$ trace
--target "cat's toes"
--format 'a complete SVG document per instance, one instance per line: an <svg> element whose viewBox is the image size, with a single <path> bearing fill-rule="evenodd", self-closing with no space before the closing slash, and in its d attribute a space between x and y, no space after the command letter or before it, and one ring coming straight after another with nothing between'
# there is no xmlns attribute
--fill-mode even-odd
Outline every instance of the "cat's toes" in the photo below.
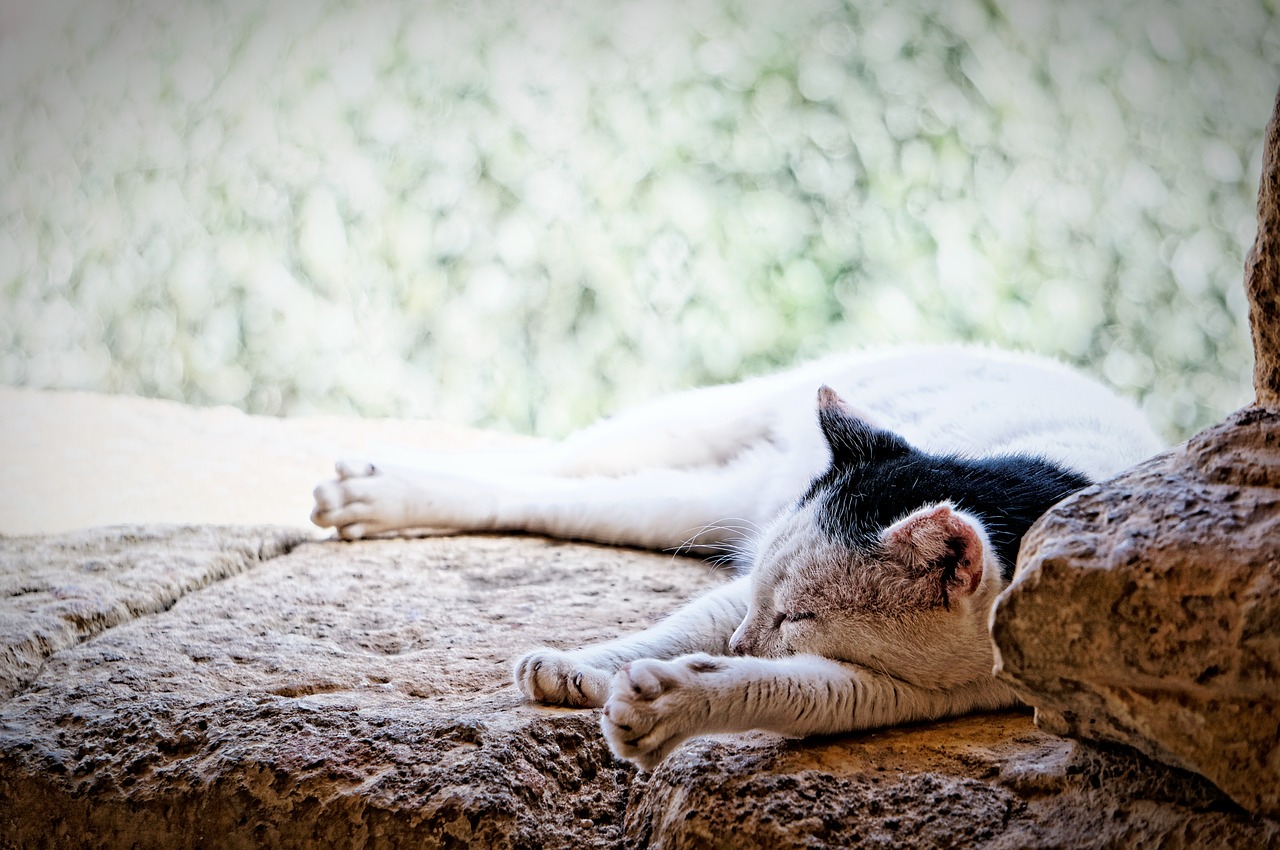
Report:
<svg viewBox="0 0 1280 850"><path fill-rule="evenodd" d="M653 770L682 742L696 733L706 701L698 699L696 686L689 676L694 672L685 659L670 662L642 659L624 665L614 677L601 719L602 729L613 753L647 770Z"/></svg>
<svg viewBox="0 0 1280 850"><path fill-rule="evenodd" d="M515 684L527 698L545 704L575 707L598 707L603 705L609 693L609 673L577 662L571 654L552 649L541 649L527 654L518 661L515 668Z"/></svg>
<svg viewBox="0 0 1280 850"><path fill-rule="evenodd" d="M360 458L343 458L335 463L335 470L339 480L372 476L378 472L377 467L373 462Z"/></svg>
<svg viewBox="0 0 1280 850"><path fill-rule="evenodd" d="M345 506L346 502L341 480L326 480L317 484L313 491L313 508L310 517L313 523L322 527L336 527L337 514Z"/></svg>

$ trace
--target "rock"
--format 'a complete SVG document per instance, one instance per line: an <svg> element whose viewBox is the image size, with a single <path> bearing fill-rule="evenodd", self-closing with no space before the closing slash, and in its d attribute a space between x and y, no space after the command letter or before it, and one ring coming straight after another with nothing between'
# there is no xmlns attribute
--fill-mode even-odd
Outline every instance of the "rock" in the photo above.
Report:
<svg viewBox="0 0 1280 850"><path fill-rule="evenodd" d="M1037 723L1049 732L1125 743L1165 762L1202 773L1249 810L1280 814L1280 514L1280 490L1275 486L1280 456L1280 415L1252 409L1102 486L1091 488L1059 505L1034 526L1023 542L1018 577L999 603L993 629L1002 676L1037 708Z"/></svg>
<svg viewBox="0 0 1280 850"><path fill-rule="evenodd" d="M200 527L176 529L126 527L72 534L50 541L40 538L0 538L0 596L7 601L0 609L0 698L7 699L29 684L50 656L131 619L165 611L185 595L242 572L284 552L304 538L301 533L284 529L254 528L237 531Z"/></svg>
<svg viewBox="0 0 1280 850"><path fill-rule="evenodd" d="M9 563L47 564L13 580L34 593L5 598L6 636L22 638L22 623L49 624L63 614L57 603L30 604L26 596L102 600L92 635L77 623L48 644L43 664L34 672L25 652L4 656L25 659L7 679L20 687L0 708L0 847L378 846L617 847L629 768L613 760L599 732L595 713L542 709L524 703L510 682L512 658L535 645L595 640L644 623L717 578L697 561L533 539L487 537L302 544L284 552L292 537L253 529L171 528L4 540ZM156 585L187 589L153 594ZM97 582L88 594L83 575Z"/></svg>
<svg viewBox="0 0 1280 850"><path fill-rule="evenodd" d="M732 847L739 848L864 847L923 848L1084 848L1154 846L1221 847L1263 847L1280 841L1280 823L1242 815L1203 780L1127 752L1065 740L1037 730L1021 715L1002 713L829 740L790 743L763 737L752 745L735 738L696 742L679 750L650 777L637 777L624 822L629 843L643 847L679 848Z"/></svg>
<svg viewBox="0 0 1280 850"><path fill-rule="evenodd" d="M1035 728L1026 713L1004 713L833 739L789 741L770 735L723 736L690 743L650 776L612 758L598 730L598 712L543 708L524 703L510 682L511 660L536 644L570 646L636 628L720 580L706 565L687 559L525 537L488 536L337 543L298 540L295 532L258 528L152 527L3 540L7 588L39 588L0 601L8 641L23 635L18 623L54 624L66 614L56 598L100 600L109 617L91 617L45 648L42 662L19 664L0 712L0 848L358 847L763 847L880 846L1093 847L1176 842L1197 846L1266 846L1280 841L1280 822L1244 815L1204 780L1138 756L1058 738Z"/></svg>
<svg viewBox="0 0 1280 850"><path fill-rule="evenodd" d="M1280 410L1280 93L1278 93L1275 112L1267 128L1257 210L1258 230L1255 242L1246 260L1245 288L1249 299L1249 316L1255 352L1254 382L1258 406Z"/></svg>
<svg viewBox="0 0 1280 850"><path fill-rule="evenodd" d="M998 673L1035 707L1039 727L1056 733L1121 743L1205 776L1249 811L1280 817L1280 95L1268 132L1258 207L1258 236L1247 263L1246 282L1256 354L1255 383L1258 402L1176 448L1061 503L1041 518L1022 542L1016 580L1000 599L993 621Z"/></svg>
<svg viewBox="0 0 1280 850"><path fill-rule="evenodd" d="M22 535L56 533L101 526L144 523L294 526L320 537L308 521L313 486L333 473L334 460L346 456L367 456L377 445L443 452L513 450L541 445L543 441L502 432L469 429L433 421L325 416L277 417L247 414L229 407L204 408L163 400L73 391L35 390L0 385L0 467L5 470L4 486L0 486L0 534Z"/></svg>

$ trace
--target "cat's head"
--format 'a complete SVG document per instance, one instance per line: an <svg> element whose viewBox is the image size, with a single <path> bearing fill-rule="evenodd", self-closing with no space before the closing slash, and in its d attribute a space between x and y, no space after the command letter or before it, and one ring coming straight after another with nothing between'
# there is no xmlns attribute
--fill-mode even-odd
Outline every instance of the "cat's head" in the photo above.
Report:
<svg viewBox="0 0 1280 850"><path fill-rule="evenodd" d="M806 652L851 662L927 687L949 687L990 674L993 660L988 631L989 610L1003 585L1001 564L980 518L958 506L948 495L949 470L893 433L874 427L847 407L828 387L819 391L819 424L831 451L831 464L799 501L777 519L757 541L752 568L752 594L748 613L731 640L735 653L774 657Z"/></svg>

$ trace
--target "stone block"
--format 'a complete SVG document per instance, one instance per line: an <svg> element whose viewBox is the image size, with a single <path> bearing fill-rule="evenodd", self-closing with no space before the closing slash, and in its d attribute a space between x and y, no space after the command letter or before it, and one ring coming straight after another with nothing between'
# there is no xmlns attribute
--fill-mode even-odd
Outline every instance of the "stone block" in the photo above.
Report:
<svg viewBox="0 0 1280 850"><path fill-rule="evenodd" d="M1280 485L1280 414L1251 407L1180 447L1064 501L1043 517L1024 539L1017 578L999 602L993 624L999 674L1036 707L1039 726L1054 733L1124 743L1161 760L1205 775L1249 811L1280 814Z"/></svg>
<svg viewBox="0 0 1280 850"><path fill-rule="evenodd" d="M1130 754L1052 736L1034 727L1027 712L1003 713L825 739L794 741L763 733L691 741L650 776L612 758L600 733L598 712L539 707L524 702L510 681L511 660L535 645L572 646L643 626L722 578L699 561L528 537L478 536L342 543L298 540L297 532L267 528L147 527L1 540L8 594L0 600L6 645L29 645L25 623L62 636L32 653L5 653L8 690L0 704L0 848L416 847L548 848L893 846L898 847L1107 847L1180 842L1186 846L1259 847L1280 843L1280 822L1246 815L1200 777Z"/></svg>

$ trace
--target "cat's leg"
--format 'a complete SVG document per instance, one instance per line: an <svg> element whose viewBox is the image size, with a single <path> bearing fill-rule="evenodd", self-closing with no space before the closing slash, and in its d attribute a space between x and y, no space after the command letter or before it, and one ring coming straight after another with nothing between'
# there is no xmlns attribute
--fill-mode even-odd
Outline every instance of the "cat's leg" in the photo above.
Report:
<svg viewBox="0 0 1280 850"><path fill-rule="evenodd" d="M815 434L808 439L784 432L795 424L781 422L769 395L755 397L734 386L695 391L659 401L599 423L561 442L519 451L447 455L393 450L380 457L343 459L336 464L337 477L320 483L314 490L313 522L336 529L345 540L421 528L464 530L528 530L559 536L660 548L675 547L702 525L737 516L757 522L783 503L774 498L763 512L751 505L745 513L737 504L760 501L749 496L754 482L743 479L754 467L756 478L789 474L758 469L765 463L790 473L783 501L796 495L821 463L821 445ZM627 499L634 500L625 508L638 514L638 533L600 526ZM732 479L748 488L722 504L728 491L720 485ZM544 516L555 499L566 503L556 516ZM656 514L644 506L662 500ZM799 426L803 431L812 415L805 413Z"/></svg>
<svg viewBox="0 0 1280 850"><path fill-rule="evenodd" d="M514 450L456 453L431 452L418 449L379 447L362 457L345 458L338 463L339 479L375 475L379 469L416 470L441 474L463 475L475 471L549 475L559 477L622 476L648 469L680 469L721 466L763 444L778 444L795 440L811 426L813 385L797 395L795 383L777 375L751 379L743 382L691 390L655 399L601 419L561 440Z"/></svg>
<svg viewBox="0 0 1280 850"><path fill-rule="evenodd" d="M440 474L466 475L477 469L492 471L501 470L511 474L555 474L561 458L560 444L549 441L539 442L530 440L528 445L510 449L438 452L417 448L388 445L374 445L363 454L343 457L334 466L339 478L362 477L376 474L380 469L415 470Z"/></svg>
<svg viewBox="0 0 1280 850"><path fill-rule="evenodd" d="M724 466L683 470L653 469L618 477L567 478L547 475L526 475L479 469L460 475L388 467L363 475L339 465L339 479L320 483L314 491L315 505L312 518L318 525L335 527L344 540L420 528L471 531L525 531L557 537L659 549L681 549L713 553L743 538L800 492L821 464L820 458L806 457L768 443Z"/></svg>
<svg viewBox="0 0 1280 850"><path fill-rule="evenodd" d="M783 400L787 386L775 375L735 383L701 388L661 397L605 418L565 438L552 452L557 457L550 471L563 476L603 475L616 477L647 469L680 469L723 466L756 447L785 438L787 429L786 417L811 418L811 410L804 404L793 410Z"/></svg>
<svg viewBox="0 0 1280 850"><path fill-rule="evenodd" d="M698 654L666 661L642 659L629 663L615 675L602 717L602 728L614 753L651 771L681 742L700 735L761 729L792 736L839 733L933 719L1018 704L1012 690L990 677L952 689L934 691L855 666L812 655L799 655L782 658L720 657Z"/></svg>
<svg viewBox="0 0 1280 850"><path fill-rule="evenodd" d="M746 613L749 597L749 578L744 576L697 598L646 630L606 642L568 651L546 648L530 651L517 662L514 673L516 685L528 699L548 704L581 707L597 707L604 704L613 675L623 664L641 658L672 658L694 652L722 654L728 651L729 640Z"/></svg>

